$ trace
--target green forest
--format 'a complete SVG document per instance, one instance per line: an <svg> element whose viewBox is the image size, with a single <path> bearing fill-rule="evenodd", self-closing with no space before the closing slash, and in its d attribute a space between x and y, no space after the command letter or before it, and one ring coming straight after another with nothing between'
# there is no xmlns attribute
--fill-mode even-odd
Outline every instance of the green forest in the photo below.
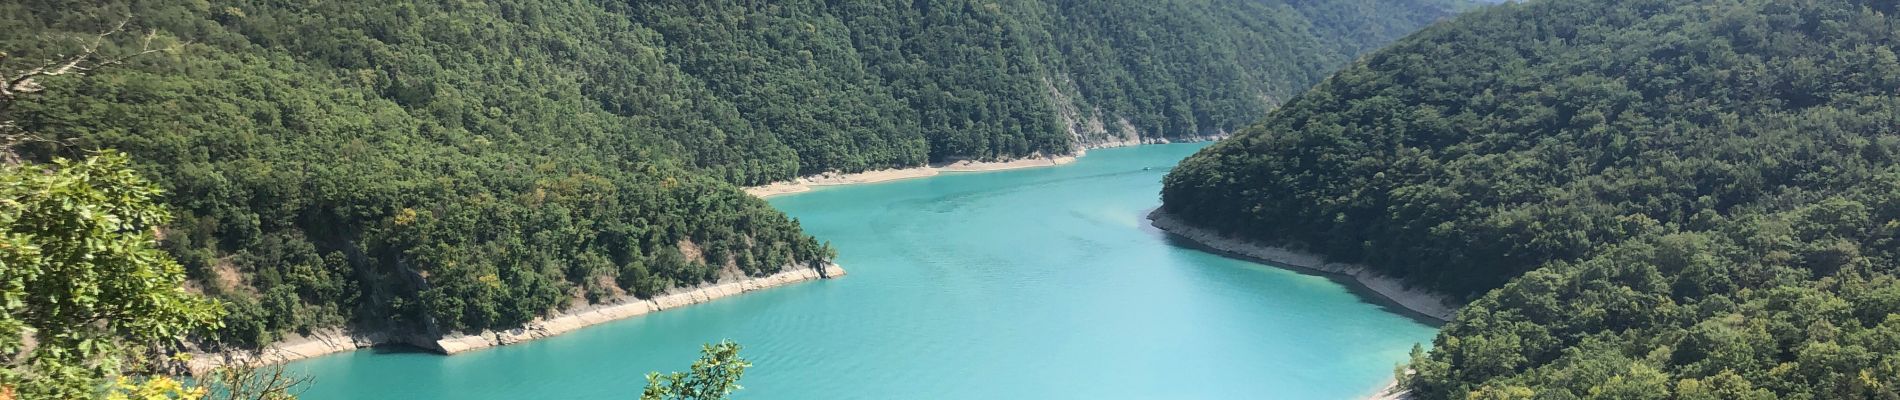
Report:
<svg viewBox="0 0 1900 400"><path fill-rule="evenodd" d="M0 107L11 127L38 137L8 149L30 166L86 159L108 149L150 183L168 222L152 227L159 248L182 267L190 291L217 299L224 311L216 329L193 338L211 348L256 348L293 333L340 327L358 331L434 335L516 326L555 309L625 296L649 297L673 288L826 263L834 252L741 187L831 171L850 172L967 159L988 160L1070 153L1089 144L1134 138L1199 138L1237 129L1366 52L1451 13L1451 0L916 1L617 1L559 0L304 2L233 0L71 2L24 0L0 3L0 66L12 71L59 58L123 23L124 31L102 39L101 54L124 55L165 48L89 74L43 78L35 95Z"/></svg>
<svg viewBox="0 0 1900 400"><path fill-rule="evenodd" d="M1509 3L1455 17L1363 58L1234 136L1193 156L1165 178L1164 211L1200 225L1271 244L1319 252L1336 261L1360 263L1470 302L1427 348L1416 351L1401 385L1423 399L1898 399L1900 391L1900 146L1900 22L1896 3L1882 0L1571 0Z"/></svg>

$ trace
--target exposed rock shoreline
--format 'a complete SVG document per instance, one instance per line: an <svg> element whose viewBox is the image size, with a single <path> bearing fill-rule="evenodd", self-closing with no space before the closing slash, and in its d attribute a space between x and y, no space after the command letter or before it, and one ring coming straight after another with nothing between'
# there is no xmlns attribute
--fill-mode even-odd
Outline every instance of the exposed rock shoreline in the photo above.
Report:
<svg viewBox="0 0 1900 400"><path fill-rule="evenodd" d="M222 357L214 354L195 354L187 367L196 374L230 362L282 363L336 353L387 345L407 345L447 355L550 337L589 326L695 304L741 294L810 280L836 278L846 274L845 269L829 263L822 272L812 268L790 268L776 274L681 290L644 300L629 296L610 303L579 306L539 318L521 327L500 331L485 331L478 334L459 334L436 338L413 335L403 336L377 332L361 333L332 330L287 339L269 346L258 361L239 356Z"/></svg>
<svg viewBox="0 0 1900 400"><path fill-rule="evenodd" d="M745 192L759 198L809 191L815 187L874 183L934 176L944 172L983 172L1064 165L1076 161L1076 156L1036 156L1014 160L989 162L967 161L908 168L879 170L853 173L843 173L831 172L801 177L791 181L742 188Z"/></svg>
<svg viewBox="0 0 1900 400"><path fill-rule="evenodd" d="M1364 265L1327 262L1322 256L1261 244L1250 240L1228 237L1211 230L1192 226L1158 209L1147 216L1155 227L1220 251L1262 261L1279 266L1294 267L1347 276L1363 286L1403 307L1423 315L1442 321L1449 321L1455 314L1458 308L1449 297L1424 290L1406 287L1401 280L1380 273Z"/></svg>
<svg viewBox="0 0 1900 400"><path fill-rule="evenodd" d="M502 331L487 331L474 335L458 335L435 340L432 346L421 346L445 354L454 354L472 350L506 345L553 336L597 324L705 302L712 300L804 281L841 277L847 273L844 269L835 265L827 265L824 271L808 268L795 268L772 275L713 285L643 300L628 298L619 303L588 305L545 317L518 328Z"/></svg>
<svg viewBox="0 0 1900 400"><path fill-rule="evenodd" d="M1389 382L1378 391L1373 394L1366 397L1365 400L1410 400L1414 398L1409 391L1399 388L1395 379Z"/></svg>
<svg viewBox="0 0 1900 400"><path fill-rule="evenodd" d="M746 193L761 198L809 191L816 187L875 183L935 176L947 172L983 172L1058 166L1072 163L1086 155L1088 149L1124 147L1152 144L1187 143L1220 140L1229 136L1225 133L1176 141L1165 138L1144 138L1095 142L1086 145L1069 155L1052 156L1036 155L1007 161L961 161L916 167L847 173L830 172L802 177L793 180L743 188Z"/></svg>

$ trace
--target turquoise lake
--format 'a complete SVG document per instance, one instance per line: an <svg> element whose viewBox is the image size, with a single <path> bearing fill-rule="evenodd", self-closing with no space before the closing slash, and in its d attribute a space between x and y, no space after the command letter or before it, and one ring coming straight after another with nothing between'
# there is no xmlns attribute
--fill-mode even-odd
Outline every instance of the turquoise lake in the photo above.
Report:
<svg viewBox="0 0 1900 400"><path fill-rule="evenodd" d="M290 366L315 378L305 399L636 399L647 371L682 371L696 358L700 344L733 338L754 365L744 377L740 399L1199 399L1356 399L1384 384L1415 343L1429 342L1436 328L1336 280L1206 253L1147 225L1144 215L1159 204L1160 180L1171 166L1204 145L1182 144L1092 151L1078 162L1062 167L983 173L953 173L925 179L829 188L770 200L801 221L808 232L832 243L849 275L840 279L796 284L597 326L554 338L451 356L381 349L314 358Z"/></svg>

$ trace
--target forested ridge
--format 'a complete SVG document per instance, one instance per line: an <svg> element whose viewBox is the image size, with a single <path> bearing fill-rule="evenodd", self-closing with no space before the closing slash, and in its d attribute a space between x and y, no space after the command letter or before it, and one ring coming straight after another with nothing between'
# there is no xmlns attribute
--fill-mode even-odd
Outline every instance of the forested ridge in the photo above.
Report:
<svg viewBox="0 0 1900 400"><path fill-rule="evenodd" d="M1459 2L1436 0L1359 0L1336 2L1269 2L1245 0L1110 1L768 2L723 0L702 2L635 2L605 7L657 32L669 61L739 113L743 126L722 127L723 132L759 131L794 151L796 169L748 166L729 179L747 185L830 171L853 172L967 159L1000 160L1027 156L1067 154L1082 146L1109 141L1208 137L1236 129L1359 54L1443 16ZM700 156L702 166L756 163L759 154L740 158Z"/></svg>
<svg viewBox="0 0 1900 400"><path fill-rule="evenodd" d="M1203 227L1371 266L1409 282L1471 300L1426 351L1415 354L1402 385L1424 399L1900 399L1900 171L1900 56L1895 2L1867 0L1587 0L1548 0L1499 5L1434 25L1346 68L1240 133L1188 159L1165 179L1164 211Z"/></svg>
<svg viewBox="0 0 1900 400"><path fill-rule="evenodd" d="M293 333L328 328L433 335L511 327L561 307L628 295L646 297L677 287L824 263L832 252L789 218L736 188L826 171L857 171L965 159L993 160L1070 152L1089 143L1127 139L1199 137L1234 129L1363 52L1447 14L1454 2L1433 0L1271 1L1238 0L841 2L509 0L471 1L295 2L229 0L71 2L28 0L0 3L0 41L8 69L55 58L122 21L128 32L106 39L106 53L128 53L151 41L175 48L90 74L41 80L45 91L4 111L21 129L44 139L12 148L30 164L85 158L95 150L118 149L157 187L173 218L158 231L162 249L180 262L195 290L224 301L223 327L198 341L215 346L256 347Z"/></svg>

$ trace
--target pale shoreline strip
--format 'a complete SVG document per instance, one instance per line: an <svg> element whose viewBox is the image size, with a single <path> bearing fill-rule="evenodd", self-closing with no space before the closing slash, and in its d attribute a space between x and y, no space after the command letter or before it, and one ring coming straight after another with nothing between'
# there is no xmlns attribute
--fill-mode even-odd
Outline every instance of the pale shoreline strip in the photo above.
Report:
<svg viewBox="0 0 1900 400"><path fill-rule="evenodd" d="M1406 288L1400 280L1379 273L1363 265L1334 263L1326 262L1322 256L1262 244L1249 240L1229 237L1208 229L1193 226L1157 209L1148 215L1152 226L1216 250L1277 266L1299 268L1350 277L1360 285L1409 310L1440 321L1450 321L1455 315L1458 308L1447 296L1420 289ZM1364 400L1403 400L1411 398L1409 391L1398 388L1396 380L1389 380Z"/></svg>
<svg viewBox="0 0 1900 400"><path fill-rule="evenodd" d="M945 172L983 172L1057 166L1075 162L1077 155L1050 157L1037 156L1015 160L990 162L962 161L953 163L897 169L890 169L852 173L829 173L800 177L795 180L742 188L746 193L761 198L768 198L773 196L810 191L815 187L876 183L935 176Z"/></svg>
<svg viewBox="0 0 1900 400"><path fill-rule="evenodd" d="M1128 147L1152 144L1186 143L1216 141L1229 137L1225 133L1216 135L1174 139L1156 138L1110 141L1087 144L1071 154L1052 156L1037 154L1017 159L1000 161L973 161L967 160L914 167L847 173L829 172L796 178L792 180L741 188L748 194L760 198L811 191L814 187L877 183L935 176L941 173L987 172L1057 166L1073 163L1085 155L1089 149Z"/></svg>
<svg viewBox="0 0 1900 400"><path fill-rule="evenodd" d="M1035 157L1004 161L985 162L963 161L943 165L933 166L937 170L945 172L985 172L1044 167L1058 166L1076 162L1081 152L1076 155L1049 157Z"/></svg>
<svg viewBox="0 0 1900 400"><path fill-rule="evenodd" d="M1455 316L1458 306L1447 296L1421 289L1407 287L1401 280L1380 273L1364 265L1327 262L1322 256L1258 243L1250 240L1228 237L1212 230L1193 226L1158 209L1148 215L1153 226L1216 250L1266 262L1272 265L1305 269L1349 277L1364 287L1405 308L1440 321L1448 321Z"/></svg>
<svg viewBox="0 0 1900 400"><path fill-rule="evenodd" d="M1398 387L1398 381L1396 380L1390 380L1385 384L1376 392L1363 398L1366 400L1407 400L1412 399L1411 393Z"/></svg>
<svg viewBox="0 0 1900 400"><path fill-rule="evenodd" d="M474 335L458 335L436 340L434 349L446 355L555 336L578 329L603 323L738 295L749 292L805 281L840 277L846 274L844 268L829 264L823 272L810 268L795 268L771 275L718 284L644 300L631 299L624 303L590 305L560 313L548 318L544 317L521 327L503 331L487 331Z"/></svg>
<svg viewBox="0 0 1900 400"><path fill-rule="evenodd" d="M261 351L263 363L283 363L337 353L393 344L407 345L448 355L550 337L595 325L765 289L806 281L844 276L848 272L834 264L827 264L823 273L813 268L790 268L775 274L700 287L643 300L630 297L620 299L613 303L593 304L572 308L537 319L521 327L500 331L486 331L472 335L458 334L441 338L399 337L382 333L355 333L331 330L281 341ZM200 373L230 362L251 362L246 358L226 359L214 354L195 354L187 367L194 373Z"/></svg>

